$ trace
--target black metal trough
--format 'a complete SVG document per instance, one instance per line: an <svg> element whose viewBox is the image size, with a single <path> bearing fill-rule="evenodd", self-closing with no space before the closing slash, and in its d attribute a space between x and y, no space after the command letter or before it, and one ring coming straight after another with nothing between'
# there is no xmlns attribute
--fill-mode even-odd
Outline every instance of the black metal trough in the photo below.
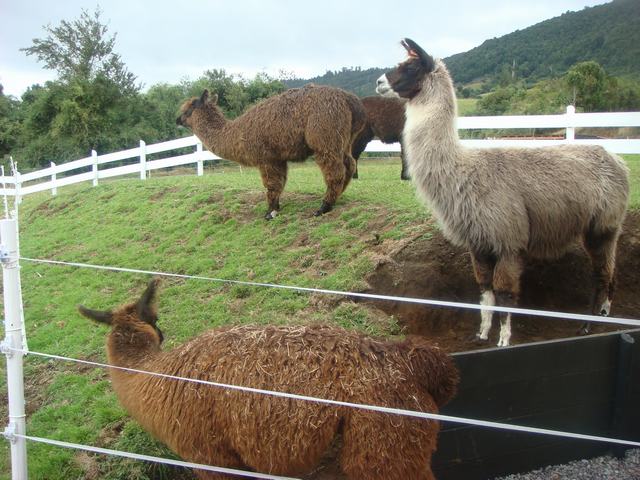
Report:
<svg viewBox="0 0 640 480"><path fill-rule="evenodd" d="M510 347L452 354L462 375L458 396L442 410L442 414L635 441L640 441L640 329L520 345ZM628 448L600 442L484 428L446 422L442 424L436 453L433 459L433 470L438 480L486 480L499 476L528 471L550 465L612 453L621 457Z"/></svg>

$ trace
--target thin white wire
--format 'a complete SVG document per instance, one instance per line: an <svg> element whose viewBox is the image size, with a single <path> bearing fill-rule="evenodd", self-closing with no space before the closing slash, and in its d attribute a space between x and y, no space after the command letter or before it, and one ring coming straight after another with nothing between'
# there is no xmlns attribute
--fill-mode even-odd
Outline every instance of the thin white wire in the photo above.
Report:
<svg viewBox="0 0 640 480"><path fill-rule="evenodd" d="M12 348L7 348L11 351L54 359L119 370L134 373L144 374L169 379L252 393L261 394L275 397L319 403L335 406L339 406L424 419L444 421L505 430L556 436L575 439L590 440L636 447L640 447L640 442L576 433L490 421L481 420L388 407L355 403L296 394L228 384L184 377L117 366L96 362L71 358L57 355L23 350Z"/></svg>
<svg viewBox="0 0 640 480"><path fill-rule="evenodd" d="M212 466L146 455L103 448L66 442L44 438L18 434L12 434L13 437L20 438L36 442L62 447L127 458L138 460L148 461L175 466L190 468L195 468L203 470L252 478L256 478L272 480L301 480L296 478L279 476L234 469L223 467Z"/></svg>
<svg viewBox="0 0 640 480"><path fill-rule="evenodd" d="M559 312L540 310L495 306L417 298L354 292L347 292L334 290L256 282L224 279L220 278L171 273L156 271L98 265L82 263L20 257L20 260L37 263L78 267L120 272L145 274L177 278L201 280L239 285L282 289L313 293L329 294L342 296L428 305L478 310L486 310L509 313L538 316L598 323L616 324L640 327L640 320L615 317L606 317L591 315Z"/></svg>

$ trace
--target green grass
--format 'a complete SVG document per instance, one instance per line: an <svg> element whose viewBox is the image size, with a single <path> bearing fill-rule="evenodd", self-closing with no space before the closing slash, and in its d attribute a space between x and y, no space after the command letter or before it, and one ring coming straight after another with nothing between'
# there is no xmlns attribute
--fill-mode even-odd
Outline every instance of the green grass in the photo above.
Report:
<svg viewBox="0 0 640 480"><path fill-rule="evenodd" d="M475 114L476 106L478 100L474 98L457 98L458 114L461 116L469 116Z"/></svg>
<svg viewBox="0 0 640 480"><path fill-rule="evenodd" d="M106 182L95 188L85 185L62 188L55 198L45 192L25 198L20 211L21 253L24 257L52 259L221 278L345 290L366 289L364 278L375 268L375 249L413 235L431 235L428 212L418 203L411 182L400 182L400 160L363 160L359 180L353 181L332 213L317 219L310 214L318 207L325 188L318 168L310 162L292 167L282 202L282 214L268 223L261 218L267 207L257 170L229 168L222 174L215 171L202 177L163 176L143 181L132 179ZM381 336L401 333L395 318L384 317L359 304L290 291L180 279L164 279L160 294L159 318L166 340L165 348L171 348L209 328L228 323L293 323L328 322ZM25 364L25 379L27 388L28 434L166 457L170 453L141 430L118 405L104 370L27 357ZM76 304L105 310L138 297L149 276L22 262L21 277L30 350L104 362L104 346L107 330L77 315ZM43 445L28 443L30 478L52 480L78 478L123 479L175 478L170 469ZM640 155L627 156L633 186L630 206L640 209ZM9 478L8 443L0 441L0 478ZM0 374L0 392L5 390L4 366ZM0 414L6 418L6 406L0 405Z"/></svg>
<svg viewBox="0 0 640 480"><path fill-rule="evenodd" d="M263 190L257 170L227 168L224 174L210 173L204 176L162 176L143 181L132 179L106 182L93 189L89 184L64 188L54 198L47 192L25 198L20 210L21 256L231 279L345 290L365 289L364 277L374 266L369 246L385 239L397 239L425 229L428 215L416 200L412 185L400 181L400 160L372 160L361 164L361 179L353 182L332 213L320 218L311 216L320 204L324 186L319 169L311 163L292 167L279 216L268 223L262 218L266 208ZM164 279L160 295L159 314L168 349L209 328L228 323L289 323L330 322L377 335L393 335L400 332L395 319L374 318L366 307L351 303L317 302L307 293L180 279ZM136 298L144 288L149 276L23 262L21 271L26 320L30 350L104 362L104 346L107 330L77 315L76 305L81 303L96 309L107 309ZM125 448L141 453L168 455L166 451L130 422L116 401L105 372L62 362L45 361L32 356L25 360L28 411L28 432L32 435L111 448ZM47 479L86 478L92 470L100 472L97 478L161 478L167 471L117 459L107 459L60 448L29 443L30 478ZM5 442L0 442L0 478L9 478L8 450ZM4 372L0 372L0 384L4 390Z"/></svg>

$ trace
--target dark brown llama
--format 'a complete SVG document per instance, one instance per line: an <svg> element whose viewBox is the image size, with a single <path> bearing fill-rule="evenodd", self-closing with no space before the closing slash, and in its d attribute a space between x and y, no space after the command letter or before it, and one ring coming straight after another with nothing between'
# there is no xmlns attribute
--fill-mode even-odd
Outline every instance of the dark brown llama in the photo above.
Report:
<svg viewBox="0 0 640 480"><path fill-rule="evenodd" d="M356 164L351 153L354 140L365 124L365 114L360 100L355 96L340 89L324 86L307 85L301 88L291 89L262 101L234 120L227 120L217 105L217 95L210 96L206 89L200 98L195 97L185 102L181 107L177 124L190 128L210 151L225 159L232 160L242 165L257 167L261 174L263 184L267 190L268 210L264 218L273 219L280 208L279 200L287 179L288 161L302 161L314 154L315 160L323 174L327 189L320 209L314 213L318 216L330 211L338 198L347 187L356 168Z"/></svg>
<svg viewBox="0 0 640 480"><path fill-rule="evenodd" d="M393 97L370 96L361 99L366 115L366 123L364 128L356 138L353 145L352 155L357 162L360 156L364 151L368 143L375 137L384 143L389 144L399 142L401 146L401 150L400 154L402 163L401 180L410 180L402 146L402 133L405 121L405 108L406 100L401 98ZM358 178L358 172L357 167L352 178Z"/></svg>
<svg viewBox="0 0 640 480"><path fill-rule="evenodd" d="M158 327L154 299L157 283L154 279L139 301L109 311L95 311L79 306L82 315L112 327L107 342L107 358L111 365L215 382L372 405L380 405L433 413L455 395L459 375L449 356L423 339L409 339L402 341L381 341L347 330L325 326L231 326L213 329L172 350L161 351L162 333ZM287 399L110 369L112 384L120 403L145 429L187 461L278 475L302 475L311 472L340 433L343 437L339 458L341 468L349 479L378 480L434 479L430 466L432 452L436 449L438 422L299 400ZM234 478L202 471L196 470L200 479Z"/></svg>
<svg viewBox="0 0 640 480"><path fill-rule="evenodd" d="M472 149L461 146L455 124L457 115L453 83L445 64L429 55L413 41L406 39L402 43L408 54L408 59L378 79L377 93L394 94L407 99L405 128L403 134L409 170L419 193L429 205L442 226L444 235L455 244L469 249L477 281L481 289L481 305L513 307L517 305L520 292L520 278L526 256L537 258L559 258L574 241L581 240L592 261L595 283L592 307L593 315L609 315L614 286L615 251L626 209L629 191L628 170L622 159L598 146L571 145L537 148L504 148ZM498 346L509 345L511 330L510 314L501 314L501 328ZM478 339L486 340L491 327L492 312L483 309Z"/></svg>

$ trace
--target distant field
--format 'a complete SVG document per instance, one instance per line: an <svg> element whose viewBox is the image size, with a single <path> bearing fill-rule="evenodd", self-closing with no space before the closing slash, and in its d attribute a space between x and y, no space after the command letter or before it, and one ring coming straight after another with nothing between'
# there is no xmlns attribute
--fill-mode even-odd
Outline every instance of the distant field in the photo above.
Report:
<svg viewBox="0 0 640 480"><path fill-rule="evenodd" d="M458 106L458 114L461 116L470 116L475 114L476 104L478 100L474 98L457 98Z"/></svg>
<svg viewBox="0 0 640 480"><path fill-rule="evenodd" d="M400 181L400 160L362 160L359 180L353 181L333 212L319 219L310 215L319 206L324 187L318 167L309 162L292 167L282 202L282 214L269 223L261 219L266 208L258 171L229 167L202 176L157 176L145 181L130 179L106 182L93 189L89 184L62 188L56 197L43 193L26 197L20 211L21 252L24 257L53 259L233 279L354 291L368 287L363 279L375 268L378 253L393 249L401 240L430 233L429 213L417 202L412 183ZM159 314L168 349L213 326L231 323L290 323L327 322L381 336L399 335L398 321L362 304L294 292L190 280L164 279L160 294ZM118 404L104 370L27 357L25 367L29 434L154 455L169 454L133 423ZM29 346L32 350L104 362L104 346L107 330L79 316L75 309L78 303L104 310L137 297L149 278L145 275L99 271L23 262L21 272ZM29 443L30 478L46 480L188 478L159 467ZM640 209L640 155L626 157L632 173L632 208ZM9 478L8 443L0 441L0 478ZM5 390L4 365L0 370L0 392ZM0 402L0 417L6 417L6 402Z"/></svg>

